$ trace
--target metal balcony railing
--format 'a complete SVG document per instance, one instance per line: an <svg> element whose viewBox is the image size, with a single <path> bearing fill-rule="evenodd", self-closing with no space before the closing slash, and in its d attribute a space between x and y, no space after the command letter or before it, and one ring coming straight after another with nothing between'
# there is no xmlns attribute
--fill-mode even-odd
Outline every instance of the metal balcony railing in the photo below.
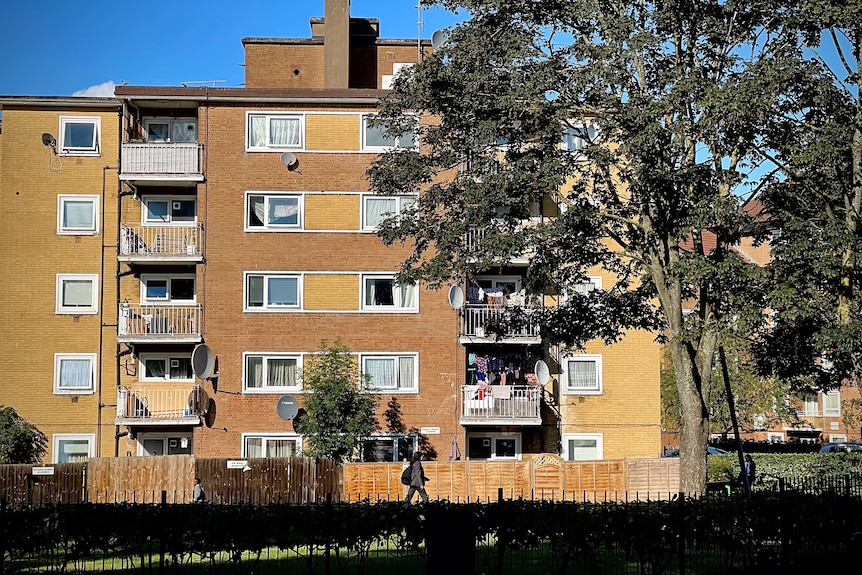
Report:
<svg viewBox="0 0 862 575"><path fill-rule="evenodd" d="M485 423L490 424L539 424L541 420L541 406L542 388L536 385L464 385L461 390L462 402L461 421L477 424Z"/></svg>
<svg viewBox="0 0 862 575"><path fill-rule="evenodd" d="M202 306L199 304L182 306L160 305L138 305L122 303L119 310L118 339L122 341L139 340L192 340L199 339L201 335Z"/></svg>
<svg viewBox="0 0 862 575"><path fill-rule="evenodd" d="M202 144L196 142L188 143L145 143L129 142L122 145L121 177L138 176L181 176L190 177L201 176L200 160Z"/></svg>
<svg viewBox="0 0 862 575"><path fill-rule="evenodd" d="M144 385L134 389L125 388L118 389L117 402L117 423L163 422L170 420L187 423L189 419L198 420L200 416L205 415L208 404L208 398L206 394L198 384L190 384L184 385L176 384L167 389L156 387L158 383L151 386Z"/></svg>
<svg viewBox="0 0 862 575"><path fill-rule="evenodd" d="M203 226L199 223L191 225L175 226L146 226L139 224L121 224L119 253L121 257L132 260L168 260L172 259L193 260L201 260L203 255Z"/></svg>
<svg viewBox="0 0 862 575"><path fill-rule="evenodd" d="M491 332L489 325L501 319L506 313L506 305L468 304L463 309L463 320L462 335L483 338L494 338L497 334ZM507 329L506 333L500 334L503 339L522 338L540 338L540 326L538 321L532 321L529 316L532 311L538 311L538 306L520 306L527 314L527 322L523 325Z"/></svg>

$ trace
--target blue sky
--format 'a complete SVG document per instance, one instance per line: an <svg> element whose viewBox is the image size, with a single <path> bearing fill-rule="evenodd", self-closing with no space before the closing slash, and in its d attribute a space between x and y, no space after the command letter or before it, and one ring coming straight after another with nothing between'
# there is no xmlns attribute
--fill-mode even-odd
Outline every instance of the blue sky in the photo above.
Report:
<svg viewBox="0 0 862 575"><path fill-rule="evenodd" d="M85 95L112 95L114 84L179 86L182 82L222 80L220 87L239 87L244 80L244 54L241 39L245 37L310 37L309 18L324 16L324 0L246 0L241 2L220 0L151 0L142 3L112 0L86 0L79 2L52 0L14 0L6 3L3 12L3 32L0 36L0 95L68 96L90 89ZM418 34L416 0L351 0L351 16L379 18L382 38L416 38ZM429 39L435 30L451 25L463 18L439 9L422 10L422 39Z"/></svg>

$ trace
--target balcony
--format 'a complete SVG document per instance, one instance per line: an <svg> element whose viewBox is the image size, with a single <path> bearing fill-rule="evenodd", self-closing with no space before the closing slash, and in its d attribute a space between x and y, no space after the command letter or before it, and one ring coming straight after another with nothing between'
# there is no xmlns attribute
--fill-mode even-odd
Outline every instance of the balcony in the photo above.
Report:
<svg viewBox="0 0 862 575"><path fill-rule="evenodd" d="M200 304L183 306L161 305L138 305L122 303L119 310L118 335L117 342L124 343L198 343L202 341L201 332L202 308Z"/></svg>
<svg viewBox="0 0 862 575"><path fill-rule="evenodd" d="M174 181L181 182L198 182L204 179L201 169L201 156L202 144L196 142L188 143L168 143L128 142L122 144L122 153L120 179L124 181L166 183Z"/></svg>
<svg viewBox="0 0 862 575"><path fill-rule="evenodd" d="M466 304L462 311L463 322L460 338L461 343L494 342L502 343L535 344L541 343L540 326L539 321L533 321L530 317L531 312L538 311L538 306L520 306L526 313L527 320L525 324L508 328L499 339L490 324L500 321L505 316L507 308L505 303L499 304Z"/></svg>
<svg viewBox="0 0 862 575"><path fill-rule="evenodd" d="M493 228L485 227L480 228L474 228L468 231L463 237L463 245L468 254L477 254L482 252L486 249L482 246L483 240L489 235L489 231ZM512 256L509 260L509 264L515 266L523 266L528 265L531 259L536 253L531 249L521 254ZM521 225L529 225L531 220L525 220Z"/></svg>
<svg viewBox="0 0 862 575"><path fill-rule="evenodd" d="M461 391L461 408L460 425L519 425L530 426L541 425L541 404L542 388L534 385L486 385L463 385Z"/></svg>
<svg viewBox="0 0 862 575"><path fill-rule="evenodd" d="M121 224L119 254L117 258L121 261L137 263L194 263L203 261L203 250L202 246L203 232L203 225L198 223L188 226L150 226Z"/></svg>
<svg viewBox="0 0 862 575"><path fill-rule="evenodd" d="M208 408L209 398L198 384L175 384L166 390L163 384L153 384L134 389L124 388L118 389L115 425L199 425Z"/></svg>

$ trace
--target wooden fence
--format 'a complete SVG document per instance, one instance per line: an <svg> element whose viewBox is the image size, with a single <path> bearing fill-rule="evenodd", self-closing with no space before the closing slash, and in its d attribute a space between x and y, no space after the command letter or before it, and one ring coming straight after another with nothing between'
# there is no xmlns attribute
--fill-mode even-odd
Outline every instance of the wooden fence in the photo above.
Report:
<svg viewBox="0 0 862 575"><path fill-rule="evenodd" d="M185 455L151 457L93 458L84 463L53 464L43 467L53 469L53 475L35 475L32 465L0 465L0 490L5 489L9 500L39 502L160 502L164 491L168 503L190 502L194 477L200 477L207 497L212 503L269 502L302 503L322 501L329 495L335 500L398 500L404 498L408 488L400 484L400 474L406 463L347 463L340 466L328 460L318 462L303 457L247 459L247 469L229 463L228 459L201 459ZM555 455L543 454L522 460L490 461L422 462L430 480L426 487L430 498L457 501L495 500L501 487L505 498L602 501L640 498L663 499L679 490L679 458L575 462L567 462Z"/></svg>
<svg viewBox="0 0 862 575"><path fill-rule="evenodd" d="M519 461L487 461L423 462L426 476L431 480L425 485L430 499L447 499L451 501L479 501L496 500L501 487L505 498L596 501L634 499L665 499L679 490L679 458L569 462L551 454L542 454ZM409 488L400 484L400 475L407 463L350 463L344 465L343 498L350 500L392 500L403 499Z"/></svg>

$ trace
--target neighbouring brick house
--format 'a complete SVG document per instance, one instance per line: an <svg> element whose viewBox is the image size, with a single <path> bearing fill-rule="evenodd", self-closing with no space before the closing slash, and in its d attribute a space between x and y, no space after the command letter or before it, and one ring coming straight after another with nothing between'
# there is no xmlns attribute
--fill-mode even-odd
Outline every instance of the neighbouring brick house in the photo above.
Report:
<svg viewBox="0 0 862 575"><path fill-rule="evenodd" d="M432 49L428 41L380 39L377 19L349 17L349 0L325 0L325 18L312 18L310 39L245 38L245 88L120 86L111 100L1 98L5 131L0 139L0 248L5 264L0 274L0 316L6 337L0 348L0 372L16 374L0 383L0 404L10 405L53 438L49 461L67 461L86 456L189 454L204 457L290 456L302 447L302 438L279 405L304 403L300 374L304 359L325 340L343 339L380 397L381 432L365 444L359 458L368 461L402 460L420 446L438 459L447 459L454 441L465 459L519 459L550 451L571 460L657 457L660 450L659 347L650 333L632 332L613 347L591 342L584 354L564 355L530 328L494 338L483 327L503 305L556 305L555 297L524 298L520 290L526 262L515 260L500 274L476 272L475 282L450 292L395 284L394 276L409 247L385 247L374 231L382 215L408 207L415 197L381 197L369 192L365 171L379 152L414 141L392 141L367 123L398 71ZM62 119L73 114L93 119L97 149L61 149L58 156L40 141L42 131L84 136L88 125ZM535 366L540 359L550 366L548 382L540 385ZM389 407L400 413L397 424L389 426L382 413ZM586 290L611 282L597 273ZM544 216L553 217L557 206L545 201ZM63 173L50 171L62 159Z"/></svg>

